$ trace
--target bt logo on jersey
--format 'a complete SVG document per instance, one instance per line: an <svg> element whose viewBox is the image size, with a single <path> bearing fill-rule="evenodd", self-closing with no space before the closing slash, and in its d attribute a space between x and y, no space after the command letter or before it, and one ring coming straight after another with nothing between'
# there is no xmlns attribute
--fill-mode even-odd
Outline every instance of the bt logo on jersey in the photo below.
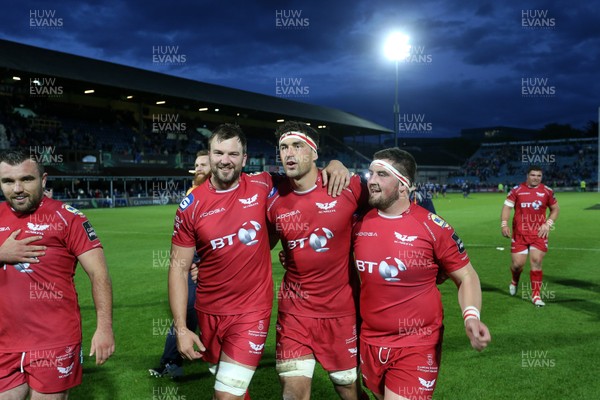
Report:
<svg viewBox="0 0 600 400"><path fill-rule="evenodd" d="M242 243L248 246L252 246L260 241L257 239L258 233L261 229L261 225L255 221L248 221L243 223L241 227L237 232L214 239L210 240L212 250L223 248L234 244L234 237L237 236Z"/></svg>
<svg viewBox="0 0 600 400"><path fill-rule="evenodd" d="M258 222L254 221L250 221L244 223L238 232L238 236L241 242L249 246L256 244L258 241L256 238L258 232L261 228L261 226Z"/></svg>
<svg viewBox="0 0 600 400"><path fill-rule="evenodd" d="M379 262L375 262L355 259L355 264L358 271L371 274L376 268L383 280L390 282L396 282L401 280L397 277L399 273L407 270L406 265L399 259L395 257L387 257L386 259Z"/></svg>
<svg viewBox="0 0 600 400"><path fill-rule="evenodd" d="M531 202L523 202L519 205L521 205L521 208L534 208L532 209L537 210L542 206L542 202L538 200Z"/></svg>
<svg viewBox="0 0 600 400"><path fill-rule="evenodd" d="M375 266L379 265L378 264L377 262L373 262L355 259L355 263L358 270L358 271L363 272L372 273Z"/></svg>
<svg viewBox="0 0 600 400"><path fill-rule="evenodd" d="M388 257L379 263L379 273L383 279L389 282L393 282L400 281L400 278L396 278L401 271L406 271L407 268L403 262L399 259L394 257L392 262L392 257Z"/></svg>
<svg viewBox="0 0 600 400"><path fill-rule="evenodd" d="M311 248L315 251L320 253L328 251L330 247L326 247L328 240L334 237L333 233L330 229L324 227L320 228L316 228L311 234L308 238L302 238L294 240L289 240L287 243L288 249L293 250L291 249L297 248L301 249L305 247L305 243L307 240Z"/></svg>

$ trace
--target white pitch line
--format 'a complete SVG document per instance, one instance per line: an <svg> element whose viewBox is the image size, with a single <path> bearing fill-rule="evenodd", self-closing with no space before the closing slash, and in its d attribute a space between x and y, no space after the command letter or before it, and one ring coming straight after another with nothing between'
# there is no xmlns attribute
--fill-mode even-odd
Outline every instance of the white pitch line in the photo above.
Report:
<svg viewBox="0 0 600 400"><path fill-rule="evenodd" d="M549 247L549 250L557 250L578 251L587 251L600 252L600 248L581 248L561 247ZM498 247L505 247L506 249L510 251L510 246L497 246L493 245L475 244L470 244L465 242L465 246L468 250L469 247L487 247L491 248Z"/></svg>
<svg viewBox="0 0 600 400"><path fill-rule="evenodd" d="M134 235L152 235L169 236L169 240L171 235L169 232L151 232L135 231L137 232L129 231L118 231L100 230L99 228L98 232L103 235L104 234L113 234Z"/></svg>

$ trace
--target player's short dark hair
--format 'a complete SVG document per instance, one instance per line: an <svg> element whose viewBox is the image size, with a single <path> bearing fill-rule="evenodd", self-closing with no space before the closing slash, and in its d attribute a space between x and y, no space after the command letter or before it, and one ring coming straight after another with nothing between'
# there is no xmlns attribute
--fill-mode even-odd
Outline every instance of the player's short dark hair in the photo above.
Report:
<svg viewBox="0 0 600 400"><path fill-rule="evenodd" d="M305 134L311 138L318 148L319 146L319 132L315 129L303 122L295 121L287 121L278 126L275 132L275 135L278 141L283 134L290 132L299 132Z"/></svg>
<svg viewBox="0 0 600 400"><path fill-rule="evenodd" d="M374 153L373 159L387 159L391 161L392 166L398 170L402 174L406 176L410 181L414 185L417 168L416 162L413 156L408 152L395 147L381 150Z"/></svg>
<svg viewBox="0 0 600 400"><path fill-rule="evenodd" d="M543 170L541 166L537 165L530 165L527 170L527 175L532 171L538 171L543 172Z"/></svg>
<svg viewBox="0 0 600 400"><path fill-rule="evenodd" d="M45 171L44 166L28 153L20 149L16 150L8 150L0 151L0 163L4 162L12 166L16 166L28 160L35 162L41 178Z"/></svg>
<svg viewBox="0 0 600 400"><path fill-rule="evenodd" d="M208 140L209 151L210 150L213 139L220 141L228 140L234 138L238 138L242 146L244 155L247 151L247 140L245 135L239 125L229 123L225 123L218 126L213 130L212 134Z"/></svg>
<svg viewBox="0 0 600 400"><path fill-rule="evenodd" d="M207 156L209 155L209 151L206 149L201 149L203 150L199 150L196 154L196 158L202 156Z"/></svg>

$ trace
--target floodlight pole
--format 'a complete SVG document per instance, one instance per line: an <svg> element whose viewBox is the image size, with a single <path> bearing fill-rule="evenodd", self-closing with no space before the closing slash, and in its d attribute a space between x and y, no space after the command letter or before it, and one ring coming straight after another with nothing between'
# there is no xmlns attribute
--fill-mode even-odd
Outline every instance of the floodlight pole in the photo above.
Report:
<svg viewBox="0 0 600 400"><path fill-rule="evenodd" d="M394 110L393 108L394 114L394 147L398 147L399 124L399 114L398 91L399 82L398 69L398 60L395 60L395 70L396 75L395 88L395 97Z"/></svg>

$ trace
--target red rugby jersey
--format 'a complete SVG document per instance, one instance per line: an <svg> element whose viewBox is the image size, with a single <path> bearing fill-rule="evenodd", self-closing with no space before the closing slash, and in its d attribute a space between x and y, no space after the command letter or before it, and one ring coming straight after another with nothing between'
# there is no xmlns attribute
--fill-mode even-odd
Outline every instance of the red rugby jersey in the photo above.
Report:
<svg viewBox="0 0 600 400"><path fill-rule="evenodd" d="M438 341L443 318L441 296L436 284L436 278L439 267L448 272L453 272L467 265L469 261L464 245L452 227L440 217L415 204L411 204L407 211L395 218L383 216L374 208L355 224L353 232L355 263L361 277L360 311L362 319L361 339L372 345L388 347L416 346L434 344Z"/></svg>
<svg viewBox="0 0 600 400"><path fill-rule="evenodd" d="M271 176L267 173L249 175L241 173L239 185L231 189L222 191L215 189L208 180L191 192L181 203L176 213L172 243L182 247L195 247L200 258L195 309L206 313L221 315L232 315L272 308L273 286L271 275L271 262L266 213L267 198L273 188Z"/></svg>
<svg viewBox="0 0 600 400"><path fill-rule="evenodd" d="M522 183L514 187L508 194L504 204L510 207L514 207L514 214L512 226L513 228L513 234L518 234L526 236L537 236L540 225L546 222L546 211L548 207L557 203L553 190L541 183L534 188L528 187L526 183Z"/></svg>
<svg viewBox="0 0 600 400"><path fill-rule="evenodd" d="M59 201L44 197L40 205L33 213L23 214L15 212L6 201L0 205L0 243L4 242L11 233L18 229L23 229L17 239L41 235L42 239L31 244L47 246L46 254L39 258L40 262L36 264L22 263L4 265L0 272L0 352L19 352L51 348L81 342L81 320L74 279L78 256L92 249L102 246L90 222L80 211Z"/></svg>
<svg viewBox="0 0 600 400"><path fill-rule="evenodd" d="M281 183L276 194L268 201L268 218L281 238L283 247L286 253L286 271L278 291L279 311L307 317L329 318L356 314L355 297L357 286L357 277L350 260L352 221L353 215L359 206L366 203L366 191L363 187L358 176L353 176L350 185L336 199L327 194L327 188L322 186L320 171L314 188L304 192L295 192L288 180Z"/></svg>

